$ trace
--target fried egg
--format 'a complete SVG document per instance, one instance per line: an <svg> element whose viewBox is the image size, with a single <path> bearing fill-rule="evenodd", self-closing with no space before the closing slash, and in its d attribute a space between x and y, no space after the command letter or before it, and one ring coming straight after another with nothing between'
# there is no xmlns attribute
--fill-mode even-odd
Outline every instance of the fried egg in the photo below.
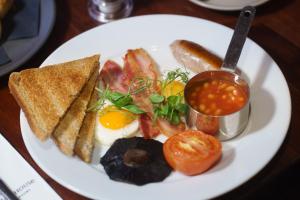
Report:
<svg viewBox="0 0 300 200"><path fill-rule="evenodd" d="M120 138L126 138L134 136L137 132L139 127L139 123L136 115L126 110L122 109L119 108L106 102L103 108L97 113L96 132L96 138L101 144L106 145L110 145L116 140Z"/></svg>
<svg viewBox="0 0 300 200"><path fill-rule="evenodd" d="M162 95L166 97L166 98L173 95L178 95L179 93L182 97L183 96L183 92L184 90L185 84L181 83L183 82L175 81L173 81L167 85L162 92Z"/></svg>

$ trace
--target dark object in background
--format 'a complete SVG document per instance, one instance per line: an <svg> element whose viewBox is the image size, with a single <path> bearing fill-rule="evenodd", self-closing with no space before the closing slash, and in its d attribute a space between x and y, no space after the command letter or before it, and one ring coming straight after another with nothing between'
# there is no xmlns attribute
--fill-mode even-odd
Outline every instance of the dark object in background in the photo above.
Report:
<svg viewBox="0 0 300 200"><path fill-rule="evenodd" d="M6 186L4 182L0 179L0 199L7 200L18 200L18 199L10 189Z"/></svg>
<svg viewBox="0 0 300 200"><path fill-rule="evenodd" d="M40 20L40 0L14 0L12 7L8 13L2 21L2 34L0 42L0 66L8 63L12 61L11 54L11 45L3 44L8 41L17 40L27 38L31 38L35 37L39 34Z"/></svg>
<svg viewBox="0 0 300 200"><path fill-rule="evenodd" d="M112 180L120 181L134 184L139 185L143 185L152 182L159 182L163 180L171 173L172 169L167 163L164 157L162 147L164 146L161 142L151 139L145 139L141 137L135 137L131 138L127 138L121 139L116 140L110 148L106 153L101 159L100 163L104 166L105 171Z"/></svg>
<svg viewBox="0 0 300 200"><path fill-rule="evenodd" d="M248 195L250 196L245 199L300 199L300 159L297 159L295 162L286 169L270 180L266 182L267 183L252 195Z"/></svg>
<svg viewBox="0 0 300 200"><path fill-rule="evenodd" d="M18 39L35 37L39 32L40 10L40 0L14 0L14 2L13 6L11 10L8 14L3 21L3 34L4 40L11 40Z"/></svg>

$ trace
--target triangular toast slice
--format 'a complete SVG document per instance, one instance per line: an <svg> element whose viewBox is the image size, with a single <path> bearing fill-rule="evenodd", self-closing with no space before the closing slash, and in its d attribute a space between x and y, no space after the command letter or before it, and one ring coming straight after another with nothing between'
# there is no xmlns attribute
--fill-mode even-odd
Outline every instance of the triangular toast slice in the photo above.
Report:
<svg viewBox="0 0 300 200"><path fill-rule="evenodd" d="M10 75L9 84L10 91L24 112L31 128L37 137L41 140L45 140L51 135L62 118L74 100L77 98L95 70L99 65L99 55L89 57L64 63L54 65L50 65L42 68L27 69L20 72L15 72Z"/></svg>
<svg viewBox="0 0 300 200"><path fill-rule="evenodd" d="M97 112L93 111L88 111L85 116L82 126L79 133L78 138L76 142L75 149L74 148L75 153L79 158L85 162L90 163L92 158L92 154L94 149L95 141L95 132L96 122ZM98 98L98 91L94 88L90 101L88 105L88 108L92 107L96 102Z"/></svg>
<svg viewBox="0 0 300 200"><path fill-rule="evenodd" d="M72 104L68 111L61 120L59 124L52 135L55 142L58 146L62 152L71 157L74 153L74 149L78 134L84 118L86 114L86 110L92 94L99 72L99 68L97 68L83 89L80 95Z"/></svg>

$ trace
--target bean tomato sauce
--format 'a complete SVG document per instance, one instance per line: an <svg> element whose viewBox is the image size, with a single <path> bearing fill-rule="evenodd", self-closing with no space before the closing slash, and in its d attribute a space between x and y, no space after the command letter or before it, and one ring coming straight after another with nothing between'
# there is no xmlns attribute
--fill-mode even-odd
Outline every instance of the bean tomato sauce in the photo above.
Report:
<svg viewBox="0 0 300 200"><path fill-rule="evenodd" d="M209 115L220 116L230 114L235 112L239 110L244 106L247 101L247 96L241 87L236 83L227 80L215 79L209 79L193 86L189 90L187 101L194 109L202 113Z"/></svg>

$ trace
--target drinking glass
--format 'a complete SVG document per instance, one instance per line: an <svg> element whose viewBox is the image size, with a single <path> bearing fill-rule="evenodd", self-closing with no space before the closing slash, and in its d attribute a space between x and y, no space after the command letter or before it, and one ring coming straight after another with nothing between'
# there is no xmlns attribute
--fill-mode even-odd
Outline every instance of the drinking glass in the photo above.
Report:
<svg viewBox="0 0 300 200"><path fill-rule="evenodd" d="M131 14L133 7L133 0L89 0L88 3L88 11L90 16L94 19L100 22L104 23L123 18L127 17Z"/></svg>

